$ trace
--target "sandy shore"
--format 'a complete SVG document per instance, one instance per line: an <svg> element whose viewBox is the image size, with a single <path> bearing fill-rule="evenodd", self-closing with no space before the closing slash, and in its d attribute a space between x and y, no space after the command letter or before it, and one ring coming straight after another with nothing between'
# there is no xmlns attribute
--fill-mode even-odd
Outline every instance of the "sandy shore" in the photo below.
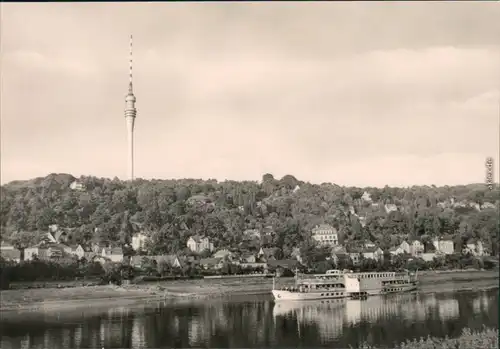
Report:
<svg viewBox="0 0 500 349"><path fill-rule="evenodd" d="M55 289L51 288L39 289L7 290L1 292L0 300L0 306L3 315L10 311L16 312L23 311L41 311L97 307L115 307L169 300L204 300L228 296L265 294L269 294L272 287L272 279L258 278L254 279L225 279L173 281L124 286L125 287L109 286L95 286ZM426 272L419 274L420 286L420 291L425 293L438 292L451 292L465 290L479 290L499 287L498 271L468 271L466 272L450 272L444 273ZM277 285L282 286L293 284L294 278L281 278L277 280Z"/></svg>

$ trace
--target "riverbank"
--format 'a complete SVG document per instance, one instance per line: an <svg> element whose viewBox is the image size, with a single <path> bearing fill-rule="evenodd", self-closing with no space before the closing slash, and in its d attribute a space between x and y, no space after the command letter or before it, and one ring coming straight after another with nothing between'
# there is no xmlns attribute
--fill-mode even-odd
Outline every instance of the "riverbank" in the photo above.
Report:
<svg viewBox="0 0 500 349"><path fill-rule="evenodd" d="M11 290L1 291L0 306L3 315L9 311L39 311L69 309L106 306L130 306L135 304L168 300L204 300L229 296L268 294L272 286L272 279L266 278L257 278L255 279L215 279L154 282L120 287L114 286L94 286L53 289L48 288ZM428 293L435 292L449 292L465 290L481 290L499 287L498 271L466 271L464 272L425 272L419 274L420 292ZM276 282L277 286L293 285L294 278L280 278Z"/></svg>
<svg viewBox="0 0 500 349"><path fill-rule="evenodd" d="M498 341L499 331L495 329L485 329L481 331L472 331L469 329L465 329L459 338L430 338L405 342L393 348L394 349L440 349L445 348L468 349L498 349L499 347ZM379 348L366 344L361 347L363 349L379 349Z"/></svg>

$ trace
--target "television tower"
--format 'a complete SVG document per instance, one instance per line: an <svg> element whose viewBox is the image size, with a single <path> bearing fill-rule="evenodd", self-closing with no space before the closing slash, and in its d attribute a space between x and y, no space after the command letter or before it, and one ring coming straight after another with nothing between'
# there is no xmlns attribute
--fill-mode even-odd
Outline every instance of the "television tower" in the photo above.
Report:
<svg viewBox="0 0 500 349"><path fill-rule="evenodd" d="M127 157L128 161L128 179L132 181L134 178L134 127L136 115L136 110L135 105L136 99L133 93L132 70L132 34L130 37L130 47L129 70L129 84L128 93L125 99L126 103L125 112L125 117L127 129L127 143L128 153Z"/></svg>

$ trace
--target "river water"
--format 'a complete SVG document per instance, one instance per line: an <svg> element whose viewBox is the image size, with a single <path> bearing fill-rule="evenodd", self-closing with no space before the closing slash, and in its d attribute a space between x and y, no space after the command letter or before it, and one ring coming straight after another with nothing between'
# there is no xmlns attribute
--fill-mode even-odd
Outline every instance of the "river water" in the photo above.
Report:
<svg viewBox="0 0 500 349"><path fill-rule="evenodd" d="M5 316L0 320L1 328L0 347L4 349L19 348L175 348L203 347L222 348L267 348L320 347L343 348L354 347L363 342L381 346L390 346L408 339L432 336L459 336L463 328L480 329L484 326L498 328L498 289L486 291L439 294L404 294L369 298L365 300L323 301L312 301L300 303L274 303L270 296L239 297L201 303L159 304L131 308L97 309L59 313L30 313L14 316Z"/></svg>

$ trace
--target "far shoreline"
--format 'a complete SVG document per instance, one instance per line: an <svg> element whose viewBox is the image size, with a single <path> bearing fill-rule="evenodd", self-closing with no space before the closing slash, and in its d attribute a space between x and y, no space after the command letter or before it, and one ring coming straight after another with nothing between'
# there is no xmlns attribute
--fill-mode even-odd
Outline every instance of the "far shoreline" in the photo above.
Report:
<svg viewBox="0 0 500 349"><path fill-rule="evenodd" d="M122 286L93 286L58 289L47 289L7 290L1 292L0 302L1 314L1 319L6 319L16 314L41 313L64 311L79 311L98 308L102 310L118 307L129 307L167 302L174 304L188 302L221 300L234 297L271 295L272 281L268 277L254 280L229 279L174 281ZM420 280L419 294L459 292L471 292L499 288L498 271L455 272L451 271L444 273L423 273ZM293 278L279 278L279 284L286 285L293 283Z"/></svg>

